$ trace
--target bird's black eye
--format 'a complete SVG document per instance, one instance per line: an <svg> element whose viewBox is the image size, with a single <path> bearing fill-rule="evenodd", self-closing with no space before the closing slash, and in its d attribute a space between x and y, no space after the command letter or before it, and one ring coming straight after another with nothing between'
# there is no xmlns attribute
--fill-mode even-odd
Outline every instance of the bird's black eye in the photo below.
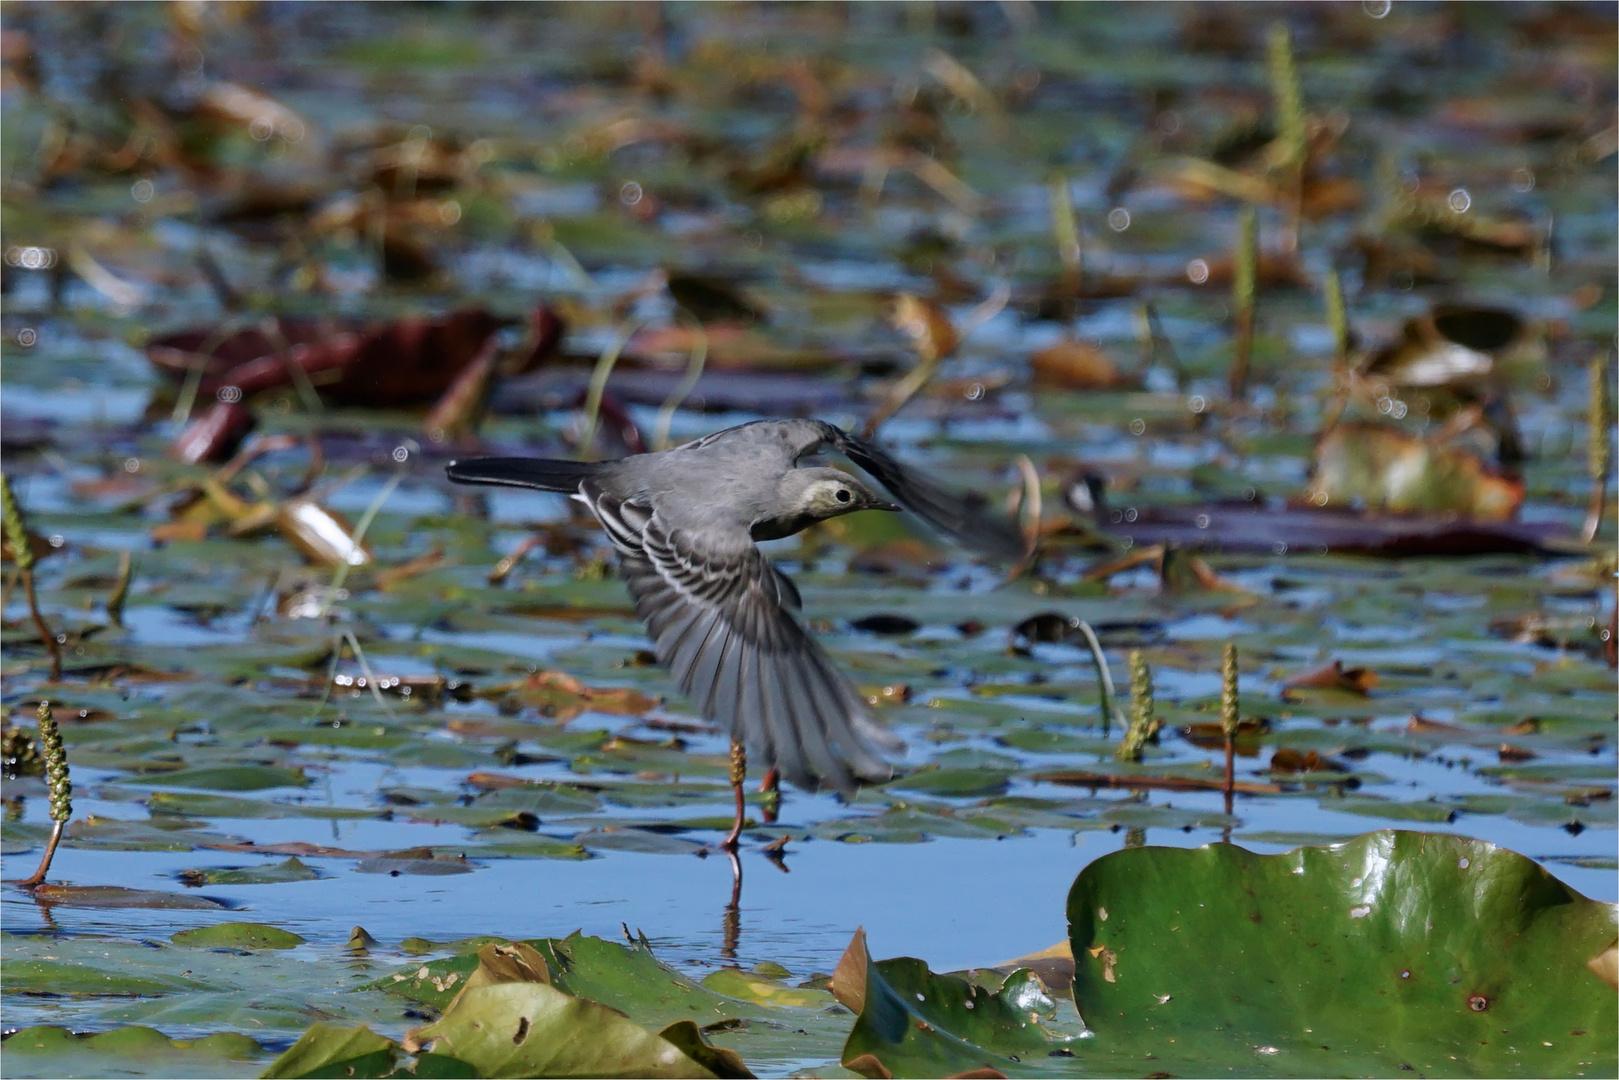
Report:
<svg viewBox="0 0 1619 1080"><path fill-rule="evenodd" d="M845 488L840 488L836 490L836 499L841 503L847 503L851 501L852 496L849 490Z"/></svg>

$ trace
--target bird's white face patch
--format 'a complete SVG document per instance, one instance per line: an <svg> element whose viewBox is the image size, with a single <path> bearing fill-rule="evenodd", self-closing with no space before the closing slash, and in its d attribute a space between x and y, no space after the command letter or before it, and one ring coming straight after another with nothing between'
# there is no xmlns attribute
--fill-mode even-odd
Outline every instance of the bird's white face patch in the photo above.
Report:
<svg viewBox="0 0 1619 1080"><path fill-rule="evenodd" d="M841 509L853 509L857 501L855 493L849 485L837 480L821 480L813 483L805 490L810 506L823 507L835 511Z"/></svg>

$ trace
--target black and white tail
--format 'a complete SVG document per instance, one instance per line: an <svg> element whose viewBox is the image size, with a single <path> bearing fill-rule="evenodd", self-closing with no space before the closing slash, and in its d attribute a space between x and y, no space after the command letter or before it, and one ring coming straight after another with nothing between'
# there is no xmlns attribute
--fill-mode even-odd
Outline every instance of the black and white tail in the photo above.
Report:
<svg viewBox="0 0 1619 1080"><path fill-rule="evenodd" d="M511 457L483 457L450 462L446 467L447 476L456 483L509 486L576 494L581 482L597 474L602 467L600 463Z"/></svg>

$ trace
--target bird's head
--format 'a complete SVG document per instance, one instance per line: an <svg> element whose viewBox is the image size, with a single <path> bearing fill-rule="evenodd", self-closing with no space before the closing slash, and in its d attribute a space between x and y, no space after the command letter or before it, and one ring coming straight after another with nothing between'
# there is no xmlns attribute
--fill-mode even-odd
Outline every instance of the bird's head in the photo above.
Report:
<svg viewBox="0 0 1619 1080"><path fill-rule="evenodd" d="M849 474L830 467L791 469L784 477L782 493L794 511L819 521L864 509L899 511L900 507L882 498L862 481Z"/></svg>
<svg viewBox="0 0 1619 1080"><path fill-rule="evenodd" d="M791 469L784 474L779 490L783 510L775 519L771 531L782 530L778 535L788 535L814 522L865 509L897 511L900 507L882 498L862 481L849 474L829 467Z"/></svg>

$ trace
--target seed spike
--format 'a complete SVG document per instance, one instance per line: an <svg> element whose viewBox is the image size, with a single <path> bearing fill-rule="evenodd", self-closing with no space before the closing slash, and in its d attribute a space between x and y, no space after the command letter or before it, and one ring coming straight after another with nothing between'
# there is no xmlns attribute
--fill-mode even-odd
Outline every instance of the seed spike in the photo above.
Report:
<svg viewBox="0 0 1619 1080"><path fill-rule="evenodd" d="M71 796L71 780L61 732L54 718L49 701L41 700L37 711L39 750L44 760L53 826L42 860L34 874L17 883L26 888L32 888L44 882L72 811Z"/></svg>
<svg viewBox="0 0 1619 1080"><path fill-rule="evenodd" d="M1283 241L1284 250L1296 251L1302 210L1304 177L1307 165L1307 124L1301 85L1287 27L1279 22L1271 26L1268 41L1268 64L1275 110L1276 126L1284 157L1286 206L1288 225Z"/></svg>
<svg viewBox="0 0 1619 1080"><path fill-rule="evenodd" d="M6 542L12 549L24 590L31 617L41 641L50 659L50 678L54 681L60 679L62 670L62 659L59 641L44 619L39 607L32 569L36 560L31 546L29 533L19 504L5 475L0 472L0 523Z"/></svg>
<svg viewBox="0 0 1619 1080"><path fill-rule="evenodd" d="M1237 731L1239 707L1238 672L1236 645L1228 643L1224 646L1222 662L1221 722L1222 730L1228 738L1233 737Z"/></svg>
<svg viewBox="0 0 1619 1080"><path fill-rule="evenodd" d="M35 561L28 532L18 503L13 493L8 477L0 472L0 513L3 517L4 537L12 549L14 559L19 570L25 572L31 571Z"/></svg>
<svg viewBox="0 0 1619 1080"><path fill-rule="evenodd" d="M1155 714L1151 670L1138 650L1132 650L1129 656L1131 684L1131 716L1129 726L1116 752L1116 757L1122 761L1136 762L1141 760L1144 745L1155 740L1162 723Z"/></svg>
<svg viewBox="0 0 1619 1080"><path fill-rule="evenodd" d="M1228 642L1224 647L1222 661L1221 727L1224 738L1225 788L1225 813L1229 816L1232 811L1234 791L1234 742L1239 724L1239 699L1237 650L1234 644Z"/></svg>

